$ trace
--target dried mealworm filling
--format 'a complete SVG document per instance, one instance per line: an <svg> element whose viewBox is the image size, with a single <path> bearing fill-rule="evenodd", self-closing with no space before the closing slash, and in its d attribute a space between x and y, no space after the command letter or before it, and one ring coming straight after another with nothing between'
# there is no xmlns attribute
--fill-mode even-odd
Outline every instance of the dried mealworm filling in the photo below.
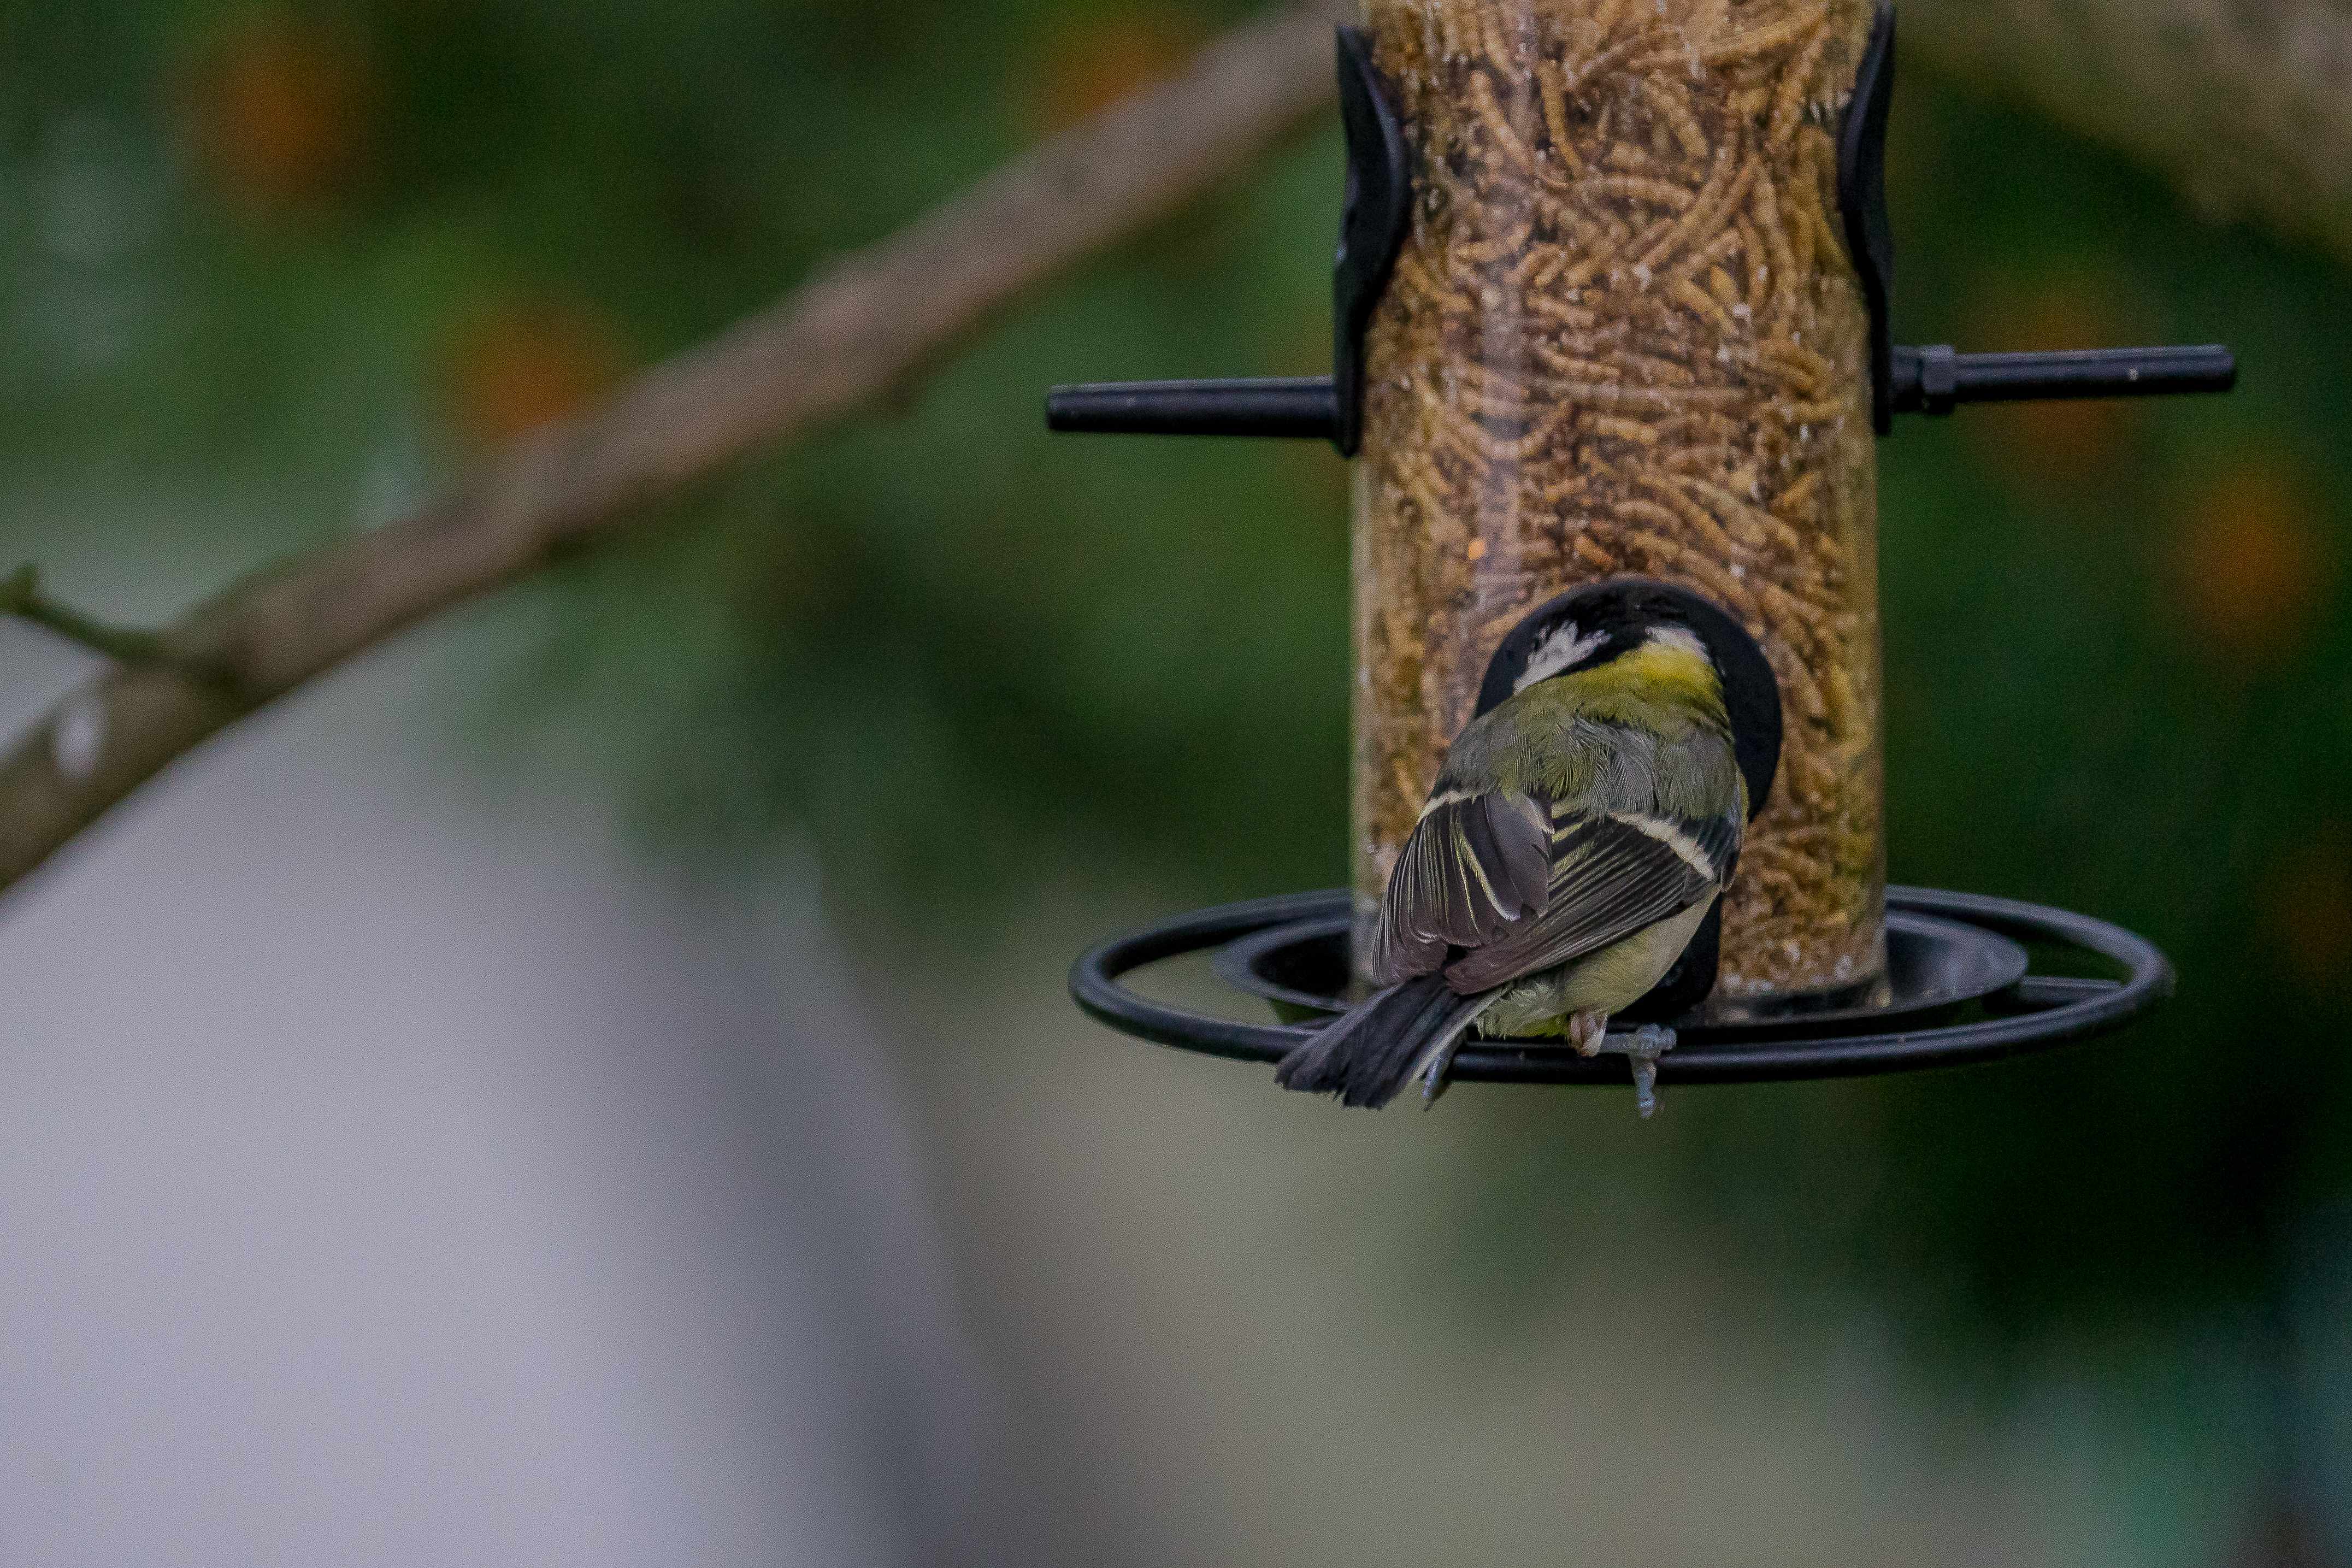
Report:
<svg viewBox="0 0 2352 1568"><path fill-rule="evenodd" d="M1837 219L1835 133L1871 24L1870 0L1368 0L1377 58L1405 122L1416 204L1412 232L1367 338L1369 374L1355 521L1355 817L1359 918L1374 909L1451 741L1473 713L1486 659L1526 611L1565 588L1625 573L1674 580L1715 598L1758 637L1780 678L1788 726L1780 774L1727 896L1718 1009L1733 1013L1865 994L1885 971L1874 442L1867 400L1867 316Z"/></svg>

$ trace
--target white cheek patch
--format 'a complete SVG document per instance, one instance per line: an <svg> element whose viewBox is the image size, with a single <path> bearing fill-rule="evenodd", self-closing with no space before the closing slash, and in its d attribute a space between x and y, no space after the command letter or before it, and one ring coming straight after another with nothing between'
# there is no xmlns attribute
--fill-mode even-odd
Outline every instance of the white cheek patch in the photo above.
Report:
<svg viewBox="0 0 2352 1568"><path fill-rule="evenodd" d="M1514 695L1539 681L1569 670L1605 645L1608 636L1599 631L1580 637L1577 625L1570 620L1552 631L1537 647L1523 673L1514 681Z"/></svg>

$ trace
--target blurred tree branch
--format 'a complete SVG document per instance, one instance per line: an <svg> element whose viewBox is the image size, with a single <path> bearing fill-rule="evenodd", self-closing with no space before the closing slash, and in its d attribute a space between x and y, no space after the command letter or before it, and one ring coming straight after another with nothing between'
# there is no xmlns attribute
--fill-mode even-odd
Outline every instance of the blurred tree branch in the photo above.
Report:
<svg viewBox="0 0 2352 1568"><path fill-rule="evenodd" d="M2020 97L2063 125L2168 174L2200 206L2215 216L2253 216L2284 236L2318 242L2340 258L2352 258L2352 8L2342 0L1899 0L1906 46L1965 79Z"/></svg>
<svg viewBox="0 0 2352 1568"><path fill-rule="evenodd" d="M844 259L765 311L635 378L597 413L527 436L459 489L404 520L251 574L137 646L79 640L121 660L63 700L0 758L0 888L13 886L132 791L221 729L431 614L529 574L560 551L629 523L645 509L753 449L803 436L893 395L1024 294L1108 245L1160 220L1316 116L1333 93L1332 25L1343 13L1328 0L1304 0L1214 39L1179 77L1134 95L1003 166L904 229Z"/></svg>
<svg viewBox="0 0 2352 1568"><path fill-rule="evenodd" d="M0 581L0 613L40 626L103 657L129 664L163 658L162 640L156 633L110 626L48 596L40 587L37 567L26 563Z"/></svg>
<svg viewBox="0 0 2352 1568"><path fill-rule="evenodd" d="M221 729L433 613L530 574L562 548L594 538L752 449L800 437L892 396L1018 299L1089 256L1162 218L1320 112L1333 90L1329 27L1353 10L1342 0L1304 0L1216 39L1181 76L1123 101L1005 165L897 234L851 256L767 310L636 378L598 413L528 436L462 487L413 516L244 578L160 633L121 634L34 594L34 584L0 610L39 621L118 661L67 698L0 757L0 889L14 885L142 784ZM2021 90L2062 121L2166 167L2208 202L2246 208L2352 255L2352 16L2326 0L1904 0L1912 44L1969 77Z"/></svg>

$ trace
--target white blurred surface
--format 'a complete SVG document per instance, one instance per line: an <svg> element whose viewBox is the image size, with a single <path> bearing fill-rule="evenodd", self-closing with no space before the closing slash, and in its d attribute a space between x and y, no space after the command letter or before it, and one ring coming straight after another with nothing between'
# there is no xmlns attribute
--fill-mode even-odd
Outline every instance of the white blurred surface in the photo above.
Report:
<svg viewBox="0 0 2352 1568"><path fill-rule="evenodd" d="M516 800L490 813L436 778L413 700L425 660L411 646L327 683L212 746L128 807L0 912L0 1561L11 1564L882 1564L927 1556L969 1464L986 1403L962 1353L896 1089L790 865L752 879L781 894L660 883L629 862L593 805ZM0 718L11 727L85 667L27 629L0 626Z"/></svg>

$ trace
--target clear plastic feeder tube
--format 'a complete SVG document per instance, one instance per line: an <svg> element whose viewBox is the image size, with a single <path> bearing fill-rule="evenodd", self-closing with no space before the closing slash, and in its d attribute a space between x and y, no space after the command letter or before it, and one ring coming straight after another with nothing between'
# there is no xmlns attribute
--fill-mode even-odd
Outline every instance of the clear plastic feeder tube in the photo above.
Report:
<svg viewBox="0 0 2352 1568"><path fill-rule="evenodd" d="M1368 0L1367 22L1406 132L1415 198L1411 235L1368 334L1364 446L1356 476L1354 548L1356 886L1360 931L1453 738L1468 720L1494 647L1528 609L1564 589L1623 574L1658 576L1703 592L1736 615L1767 650L1781 687L1788 731L1780 777L1727 899L1717 1012L1770 1013L1857 998L1881 982L1885 951L1874 458L1868 389L1868 313L1844 244L1837 203L1837 131L1872 25L1870 0Z"/></svg>

